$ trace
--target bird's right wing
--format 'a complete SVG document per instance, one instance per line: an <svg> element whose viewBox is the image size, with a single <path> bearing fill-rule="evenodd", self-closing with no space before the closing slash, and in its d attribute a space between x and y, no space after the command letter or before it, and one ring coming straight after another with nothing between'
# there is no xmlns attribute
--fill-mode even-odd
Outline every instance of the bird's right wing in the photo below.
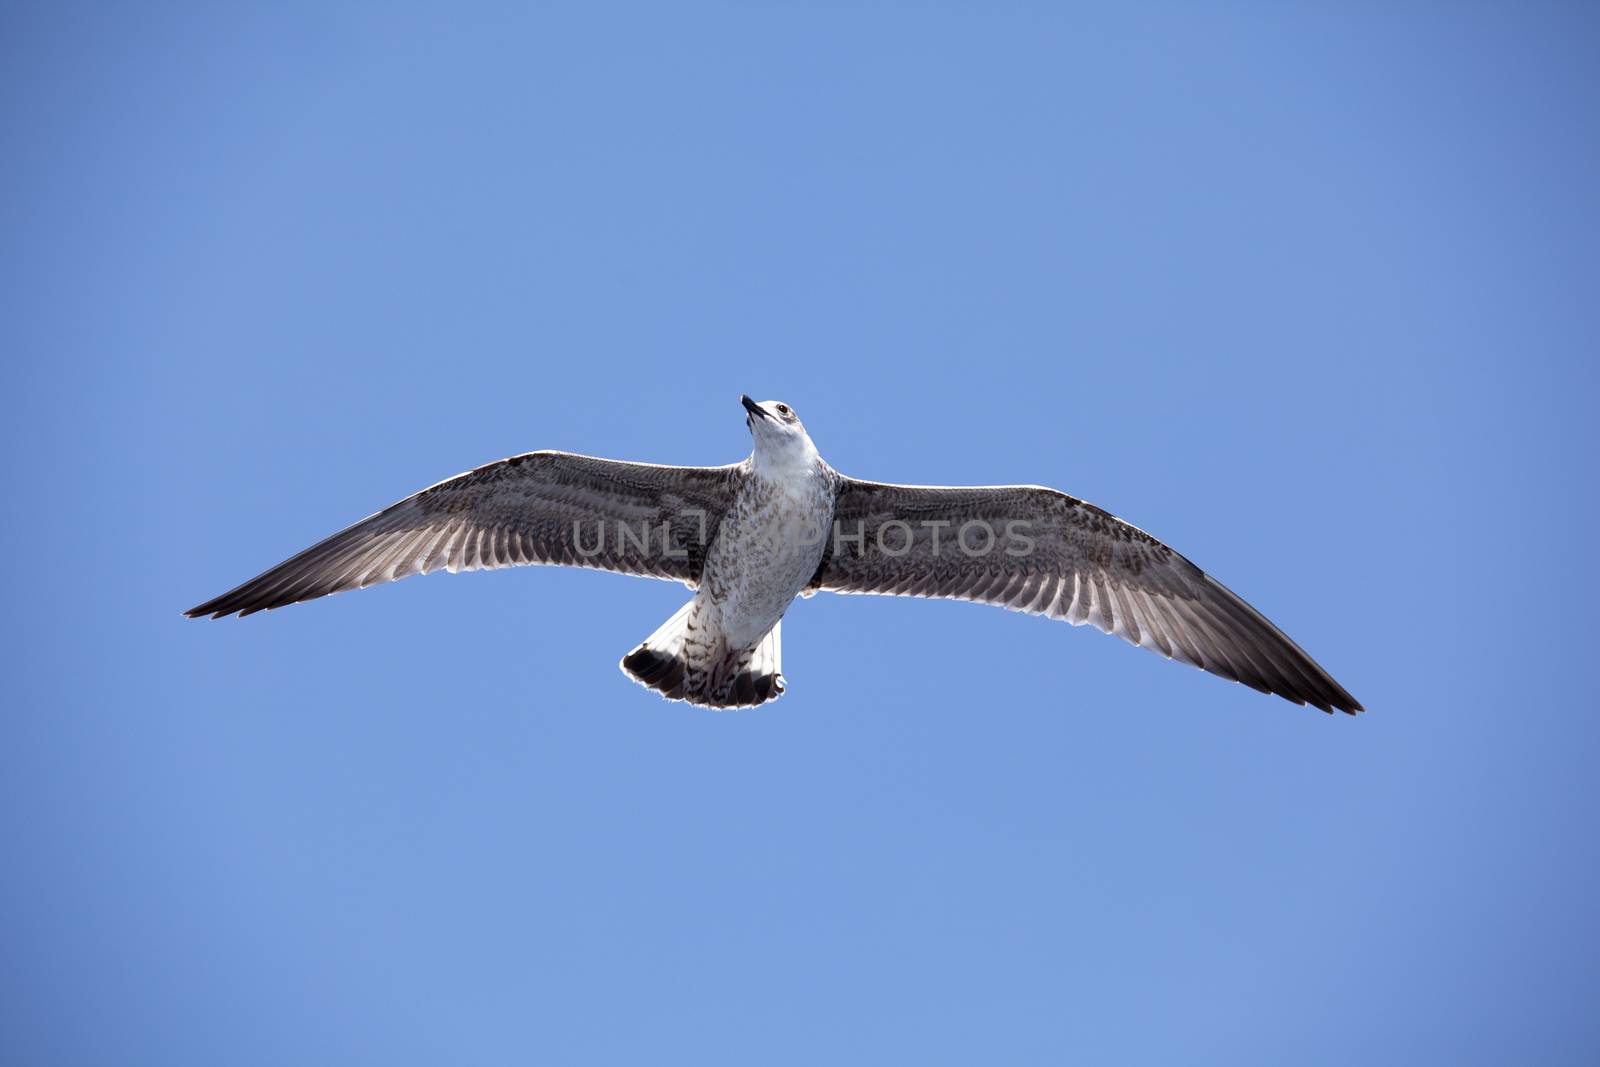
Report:
<svg viewBox="0 0 1600 1067"><path fill-rule="evenodd" d="M579 566L697 584L709 543L731 496L735 466L709 468L663 466L608 460L555 451L538 451L492 463L430 487L343 530L234 589L185 612L188 617L244 615L443 568L451 572L536 564Z"/></svg>

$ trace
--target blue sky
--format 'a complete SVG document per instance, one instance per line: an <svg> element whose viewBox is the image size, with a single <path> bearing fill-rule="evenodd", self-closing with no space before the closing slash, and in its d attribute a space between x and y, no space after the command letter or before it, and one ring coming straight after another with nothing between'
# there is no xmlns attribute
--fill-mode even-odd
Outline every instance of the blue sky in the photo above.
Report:
<svg viewBox="0 0 1600 1067"><path fill-rule="evenodd" d="M0 17L4 342L8 363L4 734L0 755L0 1059L39 1064L986 1062L1593 1063L1600 987L1592 625L1600 104L1595 13L1582 5L1259 5L556 8L165 4L8 7ZM686 464L733 462L749 449L738 394L789 400L835 467L860 477L931 483L1040 482L1088 498L1161 536L1277 620L1371 710L1356 720L1305 711L1072 627L969 605L817 596L787 616L784 699L763 712L717 715L658 701L614 666L688 595L677 586L553 569L425 578L228 623L186 622L178 613L378 507L474 464L539 447Z"/></svg>

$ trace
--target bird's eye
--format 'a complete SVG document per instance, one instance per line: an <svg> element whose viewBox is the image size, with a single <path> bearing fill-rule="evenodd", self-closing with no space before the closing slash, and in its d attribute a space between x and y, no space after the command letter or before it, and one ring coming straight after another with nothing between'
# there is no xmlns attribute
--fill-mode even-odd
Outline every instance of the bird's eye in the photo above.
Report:
<svg viewBox="0 0 1600 1067"><path fill-rule="evenodd" d="M790 408L783 404L778 404L777 409L779 413L786 416L791 414Z"/></svg>

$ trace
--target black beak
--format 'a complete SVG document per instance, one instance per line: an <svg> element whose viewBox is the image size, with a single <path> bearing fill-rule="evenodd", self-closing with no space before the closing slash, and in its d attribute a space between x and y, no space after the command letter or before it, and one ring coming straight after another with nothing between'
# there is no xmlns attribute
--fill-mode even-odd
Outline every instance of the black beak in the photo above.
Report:
<svg viewBox="0 0 1600 1067"><path fill-rule="evenodd" d="M759 405L746 395L742 394L740 398L741 403L752 416L763 418L771 418Z"/></svg>

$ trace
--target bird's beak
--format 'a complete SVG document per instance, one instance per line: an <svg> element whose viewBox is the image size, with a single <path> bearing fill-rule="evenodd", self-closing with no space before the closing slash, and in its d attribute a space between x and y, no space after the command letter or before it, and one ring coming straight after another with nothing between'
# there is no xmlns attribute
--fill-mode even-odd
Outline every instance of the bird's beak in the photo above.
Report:
<svg viewBox="0 0 1600 1067"><path fill-rule="evenodd" d="M742 394L740 398L740 402L751 415L765 419L770 417L761 407L748 396Z"/></svg>

